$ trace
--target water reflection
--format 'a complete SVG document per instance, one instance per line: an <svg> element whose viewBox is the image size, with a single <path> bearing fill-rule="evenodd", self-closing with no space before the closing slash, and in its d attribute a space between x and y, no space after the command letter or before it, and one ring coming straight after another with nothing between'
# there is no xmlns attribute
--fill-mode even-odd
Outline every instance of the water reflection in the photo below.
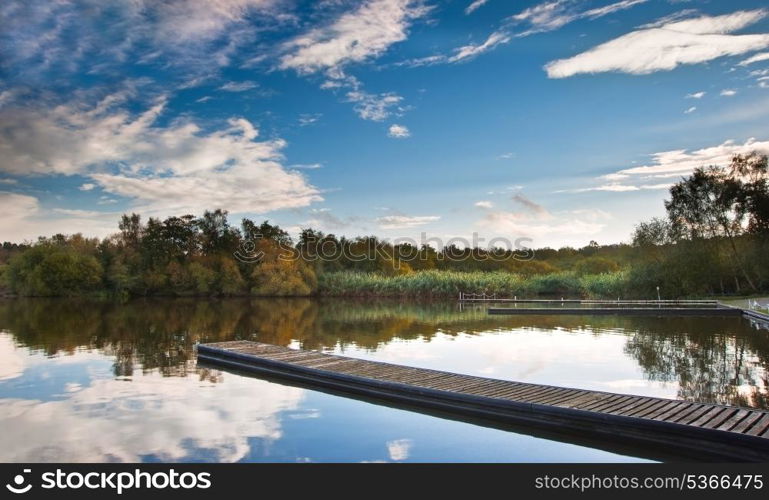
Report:
<svg viewBox="0 0 769 500"><path fill-rule="evenodd" d="M10 332L16 342L47 355L72 353L84 349L95 349L115 359L112 369L114 376L132 376L137 369L169 376L185 376L193 372L202 380L216 382L220 372L195 368L193 343L244 338L303 348L361 352L364 357L389 356L389 360L420 365L420 358L435 357L438 349L424 345L461 336L505 332L532 332L511 342L509 338L489 347L490 351L510 350L510 354L491 353L510 362L527 349L552 351L542 362L553 365L575 356L571 361L589 363L591 357L608 356L583 338L601 339L598 345L622 344L621 351L647 380L675 384L678 398L767 408L769 334L738 318L569 316L534 316L488 317L483 306L458 309L455 303L289 299L227 300L142 300L121 304L87 301L29 299L0 302L0 329ZM24 360L11 359L2 362L0 380L22 369ZM511 374L523 378L537 367L532 365ZM497 377L487 366L478 366L475 372ZM427 363L421 364L450 370L455 368ZM559 373L562 380L569 380L571 373ZM468 352L460 364L478 353ZM551 335L562 335L555 341L546 341ZM478 350L490 339L477 342ZM611 380L618 387L622 380ZM581 345L589 347L580 353ZM488 358L477 363L490 363Z"/></svg>

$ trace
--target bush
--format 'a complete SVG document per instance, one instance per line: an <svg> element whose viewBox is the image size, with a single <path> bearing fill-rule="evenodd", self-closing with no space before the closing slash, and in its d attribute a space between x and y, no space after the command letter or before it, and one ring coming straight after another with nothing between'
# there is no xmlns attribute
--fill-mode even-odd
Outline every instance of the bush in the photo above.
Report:
<svg viewBox="0 0 769 500"><path fill-rule="evenodd" d="M9 264L8 280L12 290L20 295L39 296L67 296L80 295L101 290L103 282L103 270L101 265L95 257L78 253L67 247L45 244L34 247L23 253L14 257Z"/></svg>

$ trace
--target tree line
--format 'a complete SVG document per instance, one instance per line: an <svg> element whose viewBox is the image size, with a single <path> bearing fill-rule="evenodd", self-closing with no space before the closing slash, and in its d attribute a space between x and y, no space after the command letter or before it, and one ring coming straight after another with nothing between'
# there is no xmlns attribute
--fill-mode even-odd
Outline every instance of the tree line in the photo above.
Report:
<svg viewBox="0 0 769 500"><path fill-rule="evenodd" d="M307 296L319 293L356 294L400 293L408 289L432 295L453 295L458 291L482 293L495 282L501 291L523 290L538 294L582 294L649 298L656 295L656 286L666 298L769 291L769 187L767 183L767 156L756 153L734 156L729 166L700 168L670 188L670 199L664 202L668 217L641 222L634 230L631 244L600 245L594 241L582 248L503 249L465 248L449 245L439 249L426 244L394 244L371 235L347 239L306 227L294 240L285 230L264 220L260 225L247 218L232 226L224 209L205 211L202 216L185 215L143 220L139 214L125 214L119 220L117 233L103 239L89 238L80 234L43 237L33 244L4 243L0 251L0 286L18 295L37 296L109 295L114 296ZM478 278L486 273L493 273L494 280Z"/></svg>

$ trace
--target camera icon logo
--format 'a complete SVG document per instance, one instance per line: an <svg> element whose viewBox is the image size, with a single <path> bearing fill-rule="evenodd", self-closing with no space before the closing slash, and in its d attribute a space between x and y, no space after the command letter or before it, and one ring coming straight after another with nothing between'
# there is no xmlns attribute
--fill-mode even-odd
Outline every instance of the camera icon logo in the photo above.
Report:
<svg viewBox="0 0 769 500"><path fill-rule="evenodd" d="M23 473L14 476L12 483L6 484L6 488L13 493L18 494L22 494L28 492L32 487L31 483L24 485L26 481L26 478L23 474L26 474L31 473L31 469L23 469Z"/></svg>

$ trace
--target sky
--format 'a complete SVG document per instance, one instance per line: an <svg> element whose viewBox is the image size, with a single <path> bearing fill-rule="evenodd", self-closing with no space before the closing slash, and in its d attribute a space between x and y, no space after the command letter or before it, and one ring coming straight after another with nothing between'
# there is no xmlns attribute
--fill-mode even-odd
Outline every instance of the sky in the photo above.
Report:
<svg viewBox="0 0 769 500"><path fill-rule="evenodd" d="M130 211L157 218L224 208L235 225L244 217L278 224L295 234L307 226L340 236L375 235L394 241L406 238L439 246L459 237L483 247L494 238L527 238L526 247L584 246L593 239L601 244L629 241L635 223L663 214L668 187L701 165L727 165L732 154L769 150L769 11L760 1L610 0L519 1L515 0L4 0L0 12L0 241L20 241L61 232L103 237L116 232L119 215Z"/></svg>

